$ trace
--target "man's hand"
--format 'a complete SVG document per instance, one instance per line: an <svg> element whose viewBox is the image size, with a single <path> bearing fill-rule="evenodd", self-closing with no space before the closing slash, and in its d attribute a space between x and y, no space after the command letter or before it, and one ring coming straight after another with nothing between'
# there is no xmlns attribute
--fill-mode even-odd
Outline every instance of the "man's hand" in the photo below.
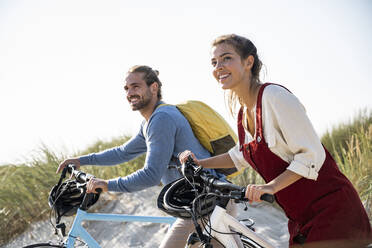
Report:
<svg viewBox="0 0 372 248"><path fill-rule="evenodd" d="M101 179L97 178L90 178L90 179L87 184L87 193L99 193L95 191L97 188L101 188L103 193L108 191L108 181L106 180Z"/></svg>
<svg viewBox="0 0 372 248"><path fill-rule="evenodd" d="M80 162L78 158L74 158L72 159L67 159L62 162L58 167L56 173L58 173L62 171L66 166L70 164L74 164L75 165L77 170L80 168Z"/></svg>

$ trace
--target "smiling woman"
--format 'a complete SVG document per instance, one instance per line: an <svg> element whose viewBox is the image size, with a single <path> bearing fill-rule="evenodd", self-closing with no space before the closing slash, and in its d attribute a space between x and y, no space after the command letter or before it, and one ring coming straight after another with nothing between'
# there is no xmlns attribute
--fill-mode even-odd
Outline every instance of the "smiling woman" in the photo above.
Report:
<svg viewBox="0 0 372 248"><path fill-rule="evenodd" d="M289 244L293 246L304 243L304 247L330 247L341 242L344 247L360 247L372 241L372 231L366 212L356 191L351 183L340 171L334 160L327 150L322 145L300 101L288 90L283 86L270 83L261 83L259 76L260 69L262 64L257 55L257 50L251 41L244 37L233 34L218 37L212 44L212 58L213 74L217 81L222 84L222 89L230 93L231 108L236 106L240 107L237 117L239 143L228 152L217 157L208 158L197 161L199 165L208 168L251 167L258 172L265 181L265 184L247 184L245 197L252 201L259 201L263 194L274 194L278 203L289 217L288 228L290 235ZM189 150L181 154L181 163L190 155L196 158Z"/></svg>

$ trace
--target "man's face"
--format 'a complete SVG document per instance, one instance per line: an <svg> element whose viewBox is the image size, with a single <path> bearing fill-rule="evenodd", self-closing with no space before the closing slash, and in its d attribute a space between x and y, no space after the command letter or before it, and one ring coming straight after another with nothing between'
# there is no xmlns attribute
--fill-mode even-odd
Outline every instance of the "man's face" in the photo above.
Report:
<svg viewBox="0 0 372 248"><path fill-rule="evenodd" d="M153 95L150 88L146 83L143 78L143 73L128 73L127 78L126 76L124 90L125 90L127 99L133 111L138 110L140 110L146 107L151 102Z"/></svg>

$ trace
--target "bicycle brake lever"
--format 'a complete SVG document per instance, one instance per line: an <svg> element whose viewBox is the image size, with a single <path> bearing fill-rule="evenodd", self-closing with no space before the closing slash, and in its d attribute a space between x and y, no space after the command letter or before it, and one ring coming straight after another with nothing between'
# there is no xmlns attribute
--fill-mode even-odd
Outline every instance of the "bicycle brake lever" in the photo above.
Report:
<svg viewBox="0 0 372 248"><path fill-rule="evenodd" d="M56 228L61 229L62 236L65 237L66 235L66 225L63 223L59 223L61 224L57 224L56 227Z"/></svg>
<svg viewBox="0 0 372 248"><path fill-rule="evenodd" d="M81 188L84 189L85 188L87 183L85 182L86 183L81 183L77 182L76 185L77 188Z"/></svg>
<svg viewBox="0 0 372 248"><path fill-rule="evenodd" d="M203 168L200 166L199 165L195 171L194 170L194 175L198 175L202 170Z"/></svg>

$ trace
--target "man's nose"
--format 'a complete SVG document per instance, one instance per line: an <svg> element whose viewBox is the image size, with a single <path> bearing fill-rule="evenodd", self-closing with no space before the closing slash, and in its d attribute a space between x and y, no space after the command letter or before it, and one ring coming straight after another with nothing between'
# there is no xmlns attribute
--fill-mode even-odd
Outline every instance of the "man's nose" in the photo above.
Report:
<svg viewBox="0 0 372 248"><path fill-rule="evenodd" d="M132 89L128 89L126 92L127 97L130 97L134 95L134 90Z"/></svg>

